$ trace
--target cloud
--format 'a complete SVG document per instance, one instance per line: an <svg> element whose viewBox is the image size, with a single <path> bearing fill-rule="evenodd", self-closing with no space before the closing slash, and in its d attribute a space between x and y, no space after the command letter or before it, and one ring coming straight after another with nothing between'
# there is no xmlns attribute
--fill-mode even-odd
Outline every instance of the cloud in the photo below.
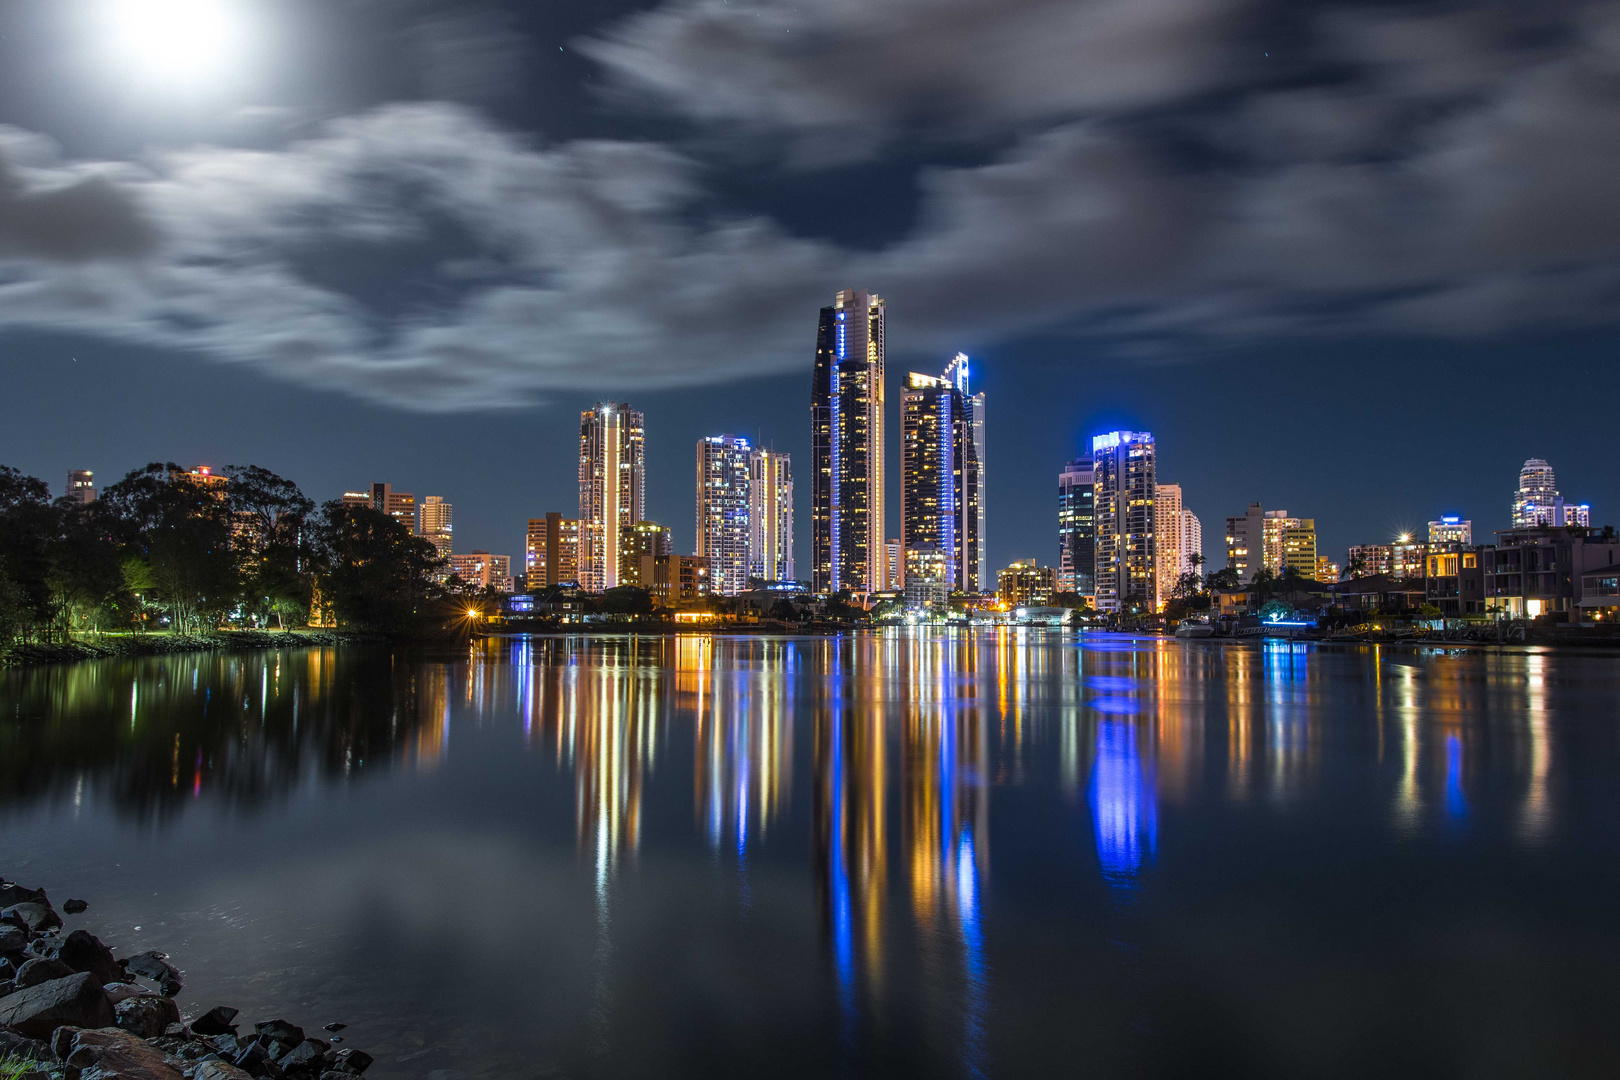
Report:
<svg viewBox="0 0 1620 1080"><path fill-rule="evenodd" d="M1526 21L1501 12L1324 14L1300 33L1322 77L1247 81L1191 45L1171 53L1188 72L1113 98L1086 85L1044 89L1010 75L965 74L951 89L975 124L1000 125L1007 145L985 164L927 168L917 176L920 207L910 235L874 251L796 235L764 215L727 212L699 149L647 141L581 140L548 146L498 128L474 110L444 103L390 106L328 122L311 136L268 151L206 146L147 155L139 164L60 162L41 140L10 130L0 143L0 325L61 327L172 348L405 408L439 410L518 407L558 393L713 383L804 368L814 310L838 287L859 284L889 296L896 353L981 349L1019 335L1062 331L1125 355L1194 354L1211 343L1394 333L1478 337L1529 327L1614 324L1620 307L1620 22L1612 10L1578 6ZM865 98L811 77L800 56L744 50L785 94L749 120L798 133L865 114L870 135L907 122L894 94ZM857 31L913 11L900 5L807 6L832 23L817 48L858 52ZM731 16L686 0L600 39L626 47L658 19L708 18L751 41ZM1069 14L1028 0L1007 9L1010 23L1053 31ZM936 87L945 76L918 54L912 72L856 73L862 79ZM975 26L967 0L951 0L936 36ZM1126 10L1083 4L1119 42ZM1174 6L1157 10L1168 25L1195 17ZM789 18L775 5L739 5L764 17Z"/></svg>
<svg viewBox="0 0 1620 1080"><path fill-rule="evenodd" d="M430 98L476 103L520 94L524 87L532 52L528 40L512 28L510 19L497 10L459 9L427 14L409 27L407 34L418 61L422 90Z"/></svg>

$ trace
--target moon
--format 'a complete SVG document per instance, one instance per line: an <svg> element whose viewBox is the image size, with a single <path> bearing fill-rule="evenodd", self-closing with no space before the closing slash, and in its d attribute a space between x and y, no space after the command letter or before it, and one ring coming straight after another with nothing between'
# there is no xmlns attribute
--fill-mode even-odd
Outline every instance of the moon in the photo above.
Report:
<svg viewBox="0 0 1620 1080"><path fill-rule="evenodd" d="M144 83L201 89L217 84L239 66L248 43L249 29L244 0L106 0L106 31L115 63Z"/></svg>

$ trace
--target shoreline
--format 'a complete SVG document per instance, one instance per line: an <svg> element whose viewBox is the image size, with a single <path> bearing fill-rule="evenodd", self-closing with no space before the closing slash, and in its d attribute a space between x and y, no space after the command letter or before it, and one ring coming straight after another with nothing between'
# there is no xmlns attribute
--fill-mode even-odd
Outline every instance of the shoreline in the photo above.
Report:
<svg viewBox="0 0 1620 1080"><path fill-rule="evenodd" d="M316 1080L363 1075L374 1059L363 1051L337 1047L344 1023L328 1023L321 1029L326 1038L307 1036L303 1028L279 1017L254 1024L252 1034L238 1031L237 1009L219 1005L194 1018L183 1018L174 999L183 988L184 976L164 952L149 951L120 959L87 929L66 930L62 916L75 917L89 909L85 900L66 900L59 914L43 889L29 889L0 876L0 1076L22 1080L76 1080L85 1069L95 1076L144 1080Z"/></svg>
<svg viewBox="0 0 1620 1080"><path fill-rule="evenodd" d="M187 635L155 634L113 636L63 642L14 644L0 651L0 670L99 659L134 658L214 651L253 651L279 648L316 647L381 642L387 639L379 635L333 630L230 630Z"/></svg>

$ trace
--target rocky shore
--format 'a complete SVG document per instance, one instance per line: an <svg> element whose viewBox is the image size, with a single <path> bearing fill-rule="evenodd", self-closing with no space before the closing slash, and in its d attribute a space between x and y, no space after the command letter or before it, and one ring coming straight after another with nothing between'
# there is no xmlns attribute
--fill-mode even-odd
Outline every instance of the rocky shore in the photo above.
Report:
<svg viewBox="0 0 1620 1080"><path fill-rule="evenodd" d="M116 657L161 655L216 650L240 650L335 645L383 639L360 634L335 631L272 631L232 630L190 635L151 634L109 637L60 643L36 643L14 644L0 651L0 668Z"/></svg>
<svg viewBox="0 0 1620 1080"><path fill-rule="evenodd" d="M182 990L183 976L164 953L146 952L121 959L86 929L65 930L63 920L42 889L29 889L0 878L0 1080L353 1080L373 1063L364 1051L339 1047L342 1024L327 1024L319 1038L283 1018L248 1025L238 1022L238 1010L220 1005L195 1018L183 1018L173 998ZM61 912L73 917L87 910L84 900L64 901Z"/></svg>

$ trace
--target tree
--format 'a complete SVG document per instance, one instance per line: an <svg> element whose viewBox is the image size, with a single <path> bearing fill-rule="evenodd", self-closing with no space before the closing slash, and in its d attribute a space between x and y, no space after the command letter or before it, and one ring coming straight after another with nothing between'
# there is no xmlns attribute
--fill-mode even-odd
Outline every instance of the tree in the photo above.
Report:
<svg viewBox="0 0 1620 1080"><path fill-rule="evenodd" d="M1196 567L1180 573L1176 579L1171 591L1171 596L1175 599L1185 601L1190 600L1201 592L1201 577Z"/></svg>
<svg viewBox="0 0 1620 1080"><path fill-rule="evenodd" d="M120 523L129 553L140 557L148 566L157 602L168 611L174 630L198 629L216 620L237 601L240 578L231 543L231 520L226 498L216 485L200 482L172 463L151 463L103 490L101 500Z"/></svg>
<svg viewBox="0 0 1620 1080"><path fill-rule="evenodd" d="M1229 590L1238 588L1241 584L1239 572L1235 568L1229 567L1224 567L1209 574L1206 579L1207 587L1211 590Z"/></svg>
<svg viewBox="0 0 1620 1080"><path fill-rule="evenodd" d="M126 590L116 525L104 508L93 502L87 505L65 499L57 504L56 537L47 554L45 583L49 591L53 609L53 620L65 636L74 629L103 628L112 623L127 623L134 613L133 596Z"/></svg>
<svg viewBox="0 0 1620 1080"><path fill-rule="evenodd" d="M58 531L59 512L50 504L48 487L43 481L25 475L10 467L0 465L0 568L5 574L10 636L31 636L47 630L54 620L55 608L47 578L51 561L51 548Z"/></svg>
<svg viewBox="0 0 1620 1080"><path fill-rule="evenodd" d="M1251 580L1250 587L1260 601L1266 600L1272 593L1277 576L1268 568L1263 567L1256 571Z"/></svg>
<svg viewBox="0 0 1620 1080"><path fill-rule="evenodd" d="M307 521L316 505L292 482L258 466L229 466L225 472L230 479L226 500L232 523L232 537L243 579L243 595L247 606L267 621L273 615L285 629L287 619L308 612L311 601L310 553Z"/></svg>
<svg viewBox="0 0 1620 1080"><path fill-rule="evenodd" d="M1358 555L1348 561L1347 572L1352 579L1358 579L1366 575L1366 561L1364 556Z"/></svg>
<svg viewBox="0 0 1620 1080"><path fill-rule="evenodd" d="M325 503L311 524L316 571L323 600L329 605L340 626L398 633L413 628L421 619L425 602L435 593L431 575L444 564L430 542L412 535L400 521L373 509L334 502Z"/></svg>

